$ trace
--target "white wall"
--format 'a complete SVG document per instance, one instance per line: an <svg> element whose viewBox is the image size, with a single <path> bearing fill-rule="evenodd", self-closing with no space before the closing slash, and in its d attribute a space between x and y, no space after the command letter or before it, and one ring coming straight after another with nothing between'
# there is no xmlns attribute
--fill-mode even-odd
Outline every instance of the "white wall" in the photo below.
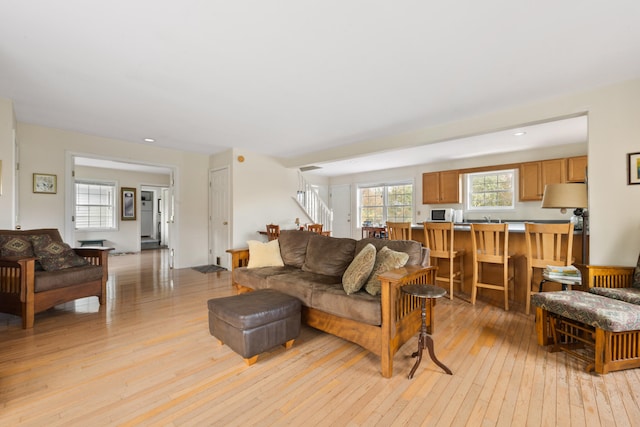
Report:
<svg viewBox="0 0 640 427"><path fill-rule="evenodd" d="M11 229L14 225L14 166L15 162L14 157L14 140L15 118L13 108L13 103L7 99L0 98L0 193L0 229Z"/></svg>
<svg viewBox="0 0 640 427"><path fill-rule="evenodd" d="M118 160L161 165L176 168L175 217L176 221L171 230L172 239L171 246L175 253L174 266L178 268L207 264L208 243L207 239L208 191L208 178L207 173L209 156L162 148L146 144L138 144L17 122L17 137L20 149L21 165L19 176L20 184L19 200L20 214L19 222L23 229L46 227L58 228L65 235L65 211L66 157L68 152L98 156ZM53 195L32 193L31 188L32 176L34 172L56 174L58 179L58 193Z"/></svg>
<svg viewBox="0 0 640 427"><path fill-rule="evenodd" d="M297 169L284 168L275 158L244 150L234 149L211 157L210 168L227 166L231 167L231 179L232 183L231 200L232 221L231 226L231 248L246 247L247 240L260 240L264 238L258 234L258 230L265 230L266 224L271 223L279 224L283 227L293 227L296 216L302 218L303 214L301 209L293 198L296 194L298 180ZM238 156L244 156L244 162L238 162Z"/></svg>
<svg viewBox="0 0 640 427"><path fill-rule="evenodd" d="M117 230L111 231L75 231L75 240L88 239L106 239L105 245L112 247L118 252L136 252L140 250L140 225L141 211L140 198L141 186L148 185L169 186L169 175L136 172L132 171L80 166L75 166L75 173L76 179L92 179L116 182L118 189L122 187L131 187L137 189L136 215L137 221L121 221L118 214L117 219ZM117 203L119 207L119 190L116 195Z"/></svg>

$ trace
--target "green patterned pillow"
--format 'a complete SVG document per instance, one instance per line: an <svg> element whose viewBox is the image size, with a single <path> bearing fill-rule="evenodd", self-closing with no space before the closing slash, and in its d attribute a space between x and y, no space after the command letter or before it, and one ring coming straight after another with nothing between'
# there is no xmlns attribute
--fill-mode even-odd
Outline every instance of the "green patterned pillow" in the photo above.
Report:
<svg viewBox="0 0 640 427"><path fill-rule="evenodd" d="M0 256L5 257L33 257L34 255L32 244L28 236L2 235L0 238Z"/></svg>
<svg viewBox="0 0 640 427"><path fill-rule="evenodd" d="M381 291L381 283L377 276L391 270L402 267L407 263L409 256L407 253L394 251L385 246L377 254L375 264L372 272L365 286L365 290L372 295L379 295Z"/></svg>
<svg viewBox="0 0 640 427"><path fill-rule="evenodd" d="M348 295L359 291L365 284L373 269L376 258L376 249L370 242L355 256L343 275L342 280L343 288Z"/></svg>
<svg viewBox="0 0 640 427"><path fill-rule="evenodd" d="M36 235L31 238L35 255L40 262L45 271L52 271L79 266L88 265L89 263L86 259L76 254L70 246L65 243L53 241L49 235L44 234L40 235Z"/></svg>

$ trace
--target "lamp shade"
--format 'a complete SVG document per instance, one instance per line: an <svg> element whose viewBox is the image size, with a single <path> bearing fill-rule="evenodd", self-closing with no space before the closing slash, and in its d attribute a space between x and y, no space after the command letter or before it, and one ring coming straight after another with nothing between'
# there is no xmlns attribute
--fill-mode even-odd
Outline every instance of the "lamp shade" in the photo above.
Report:
<svg viewBox="0 0 640 427"><path fill-rule="evenodd" d="M569 208L573 209L578 208L588 208L587 191L587 185L579 183L563 183L561 184L547 184L545 187L542 203L542 208L558 208L565 209Z"/></svg>

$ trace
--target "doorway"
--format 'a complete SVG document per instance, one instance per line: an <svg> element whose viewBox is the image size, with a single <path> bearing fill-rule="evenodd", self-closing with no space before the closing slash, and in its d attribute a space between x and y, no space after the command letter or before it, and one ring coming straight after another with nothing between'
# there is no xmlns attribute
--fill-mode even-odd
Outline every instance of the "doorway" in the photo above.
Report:
<svg viewBox="0 0 640 427"><path fill-rule="evenodd" d="M170 240L172 227L171 222L174 216L171 210L174 188L174 167L162 165L138 163L77 153L67 153L67 180L65 191L65 204L67 213L65 224L65 241L76 243L78 239L103 239L106 246L113 247L115 252L137 252L143 249L143 237L148 240L153 240L154 247L172 247ZM108 208L112 211L113 223L106 227L79 230L75 224L76 208L75 183L78 179L109 183L113 186L112 203ZM136 220L122 220L120 213L120 190L125 187L136 191Z"/></svg>
<svg viewBox="0 0 640 427"><path fill-rule="evenodd" d="M210 172L210 193L209 222L210 236L209 243L209 263L213 265L218 265L225 268L230 269L229 254L225 252L230 246L230 189L229 168L225 168L215 169Z"/></svg>

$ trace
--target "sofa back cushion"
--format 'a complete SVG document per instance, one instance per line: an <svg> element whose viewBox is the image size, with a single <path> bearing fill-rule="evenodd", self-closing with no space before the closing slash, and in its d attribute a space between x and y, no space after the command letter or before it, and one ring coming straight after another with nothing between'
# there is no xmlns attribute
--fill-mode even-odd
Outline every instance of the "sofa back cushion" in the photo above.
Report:
<svg viewBox="0 0 640 427"><path fill-rule="evenodd" d="M281 257L285 265L300 268L304 265L307 250L307 246L311 236L318 234L307 231L295 230L281 230L278 240L279 241Z"/></svg>
<svg viewBox="0 0 640 427"><path fill-rule="evenodd" d="M320 235L316 233L311 233L307 248L305 260L302 266L303 271L330 276L342 276L354 257L356 240L348 238L338 238Z"/></svg>
<svg viewBox="0 0 640 427"><path fill-rule="evenodd" d="M407 253L409 257L405 265L421 265L423 258L422 245L420 242L412 240L391 240L375 238L365 238L356 242L356 246L355 253L358 254L367 244L371 243L376 248L377 253L385 246L394 251ZM427 266L428 264L428 254L427 256Z"/></svg>

